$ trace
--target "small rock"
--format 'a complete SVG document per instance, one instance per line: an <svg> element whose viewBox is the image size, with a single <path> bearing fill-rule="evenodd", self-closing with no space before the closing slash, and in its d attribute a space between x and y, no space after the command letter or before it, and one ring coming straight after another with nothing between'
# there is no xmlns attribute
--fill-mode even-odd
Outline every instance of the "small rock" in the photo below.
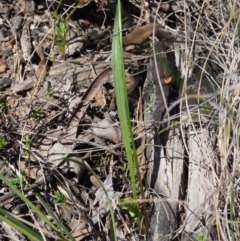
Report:
<svg viewBox="0 0 240 241"><path fill-rule="evenodd" d="M1 91L11 86L13 80L10 78L4 78L0 80L0 89Z"/></svg>

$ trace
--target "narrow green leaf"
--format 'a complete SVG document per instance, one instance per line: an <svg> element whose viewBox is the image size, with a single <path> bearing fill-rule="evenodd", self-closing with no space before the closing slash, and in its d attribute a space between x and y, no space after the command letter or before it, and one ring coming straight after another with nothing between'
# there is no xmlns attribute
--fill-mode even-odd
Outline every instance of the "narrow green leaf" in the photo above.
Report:
<svg viewBox="0 0 240 241"><path fill-rule="evenodd" d="M2 208L0 206L0 220L8 224L13 228L23 234L30 238L31 240L36 241L42 241L43 239L39 234L39 233L32 229L27 226L23 223L17 219L12 215L8 212Z"/></svg>
<svg viewBox="0 0 240 241"><path fill-rule="evenodd" d="M69 239L74 241L74 239L70 232L67 229L58 218L51 209L45 201L43 200L39 194L36 194L36 195L38 199L44 207L46 211L50 214L60 229L64 231L63 232L67 235Z"/></svg>
<svg viewBox="0 0 240 241"><path fill-rule="evenodd" d="M24 196L12 183L1 174L0 173L0 178L10 189L30 207L32 211L36 213L40 219L41 218L44 222L45 221L48 226L57 233L59 237L64 238L64 237L56 226L49 220L47 218L39 209Z"/></svg>
<svg viewBox="0 0 240 241"><path fill-rule="evenodd" d="M126 81L124 64L123 59L122 35L121 32L122 27L121 24L121 5L118 1L117 7L114 25L114 30L112 46L112 67L115 93L118 111L120 122L122 135L127 157L129 164L130 175L133 191L133 197L135 198L137 197L136 192L136 188L134 166L134 159L136 155L134 157L134 151L136 154L135 146L133 138L129 112L129 107L127 93Z"/></svg>
<svg viewBox="0 0 240 241"><path fill-rule="evenodd" d="M137 173L137 180L141 181L140 180L139 170L135 145L131 126L129 106L127 92L126 80L124 64L123 55L122 29L121 22L122 24L121 15L121 5L120 0L118 0L115 19L114 24L114 30L112 46L112 67L114 83L115 94L120 123L123 141L126 152L129 168L131 182L133 194L133 198L137 200L137 194L135 173ZM141 218L139 214L138 223L140 227L140 220ZM139 206L140 205L136 204L137 208L140 210Z"/></svg>

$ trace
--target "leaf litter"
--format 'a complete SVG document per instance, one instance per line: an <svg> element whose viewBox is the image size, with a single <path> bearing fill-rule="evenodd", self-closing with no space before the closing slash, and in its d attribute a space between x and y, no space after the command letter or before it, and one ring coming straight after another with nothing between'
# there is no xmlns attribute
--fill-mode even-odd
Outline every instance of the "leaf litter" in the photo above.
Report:
<svg viewBox="0 0 240 241"><path fill-rule="evenodd" d="M71 3L63 1L60 5L46 1L25 1L0 2L3 10L0 14L2 25L0 39L1 70L0 101L7 104L0 115L1 123L0 134L7 143L0 151L1 173L11 179L15 174L26 177L29 188L22 188L25 195L38 205L35 193L39 193L77 240L93 240L93 237L102 240L106 240L112 236L112 229L109 220L109 208L102 190L93 180L94 178L80 163L84 163L91 167L99 176L107 189L109 197L114 201L115 205L114 209L117 210L117 198L127 196L130 191L125 170L118 167L126 164L121 138L121 134L115 102L111 70L110 57L112 26L112 17L106 17L106 11L101 4L91 1L77 7L66 23L62 15L65 11L65 16L72 11ZM128 79L128 92L132 107L132 118L139 118L136 109L139 99L139 87L144 73L146 57L138 60L139 54L130 53L126 54L126 68ZM27 206L15 196L8 198L9 191L2 182L2 204L9 212L16 213L24 218L28 213ZM9 240L29 240L5 224L0 234L5 237L9 236ZM39 219L29 217L29 221L49 233L49 237L56 237L55 233ZM56 191L62 192L67 198L66 203L56 203L53 198ZM135 230L134 223L127 231L118 226L118 233L122 239L131 236L130 229ZM122 214L118 207L118 222L125 221L127 213ZM62 35L62 40L56 31L66 31L66 36ZM141 38L137 43L141 42L149 36L152 30L148 30L148 35ZM8 74L8 83L1 78ZM65 158L69 157L77 162L71 162ZM78 11L83 14L76 17ZM42 209L43 213L48 216L47 212Z"/></svg>

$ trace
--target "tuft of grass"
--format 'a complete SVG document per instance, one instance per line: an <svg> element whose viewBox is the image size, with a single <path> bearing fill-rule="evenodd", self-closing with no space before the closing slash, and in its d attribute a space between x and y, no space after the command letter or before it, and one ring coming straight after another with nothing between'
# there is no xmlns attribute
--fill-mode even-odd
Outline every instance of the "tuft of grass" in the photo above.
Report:
<svg viewBox="0 0 240 241"><path fill-rule="evenodd" d="M54 35L54 40L53 38L54 44L56 44L61 54L62 59L64 60L66 59L66 55L65 51L68 45L69 45L69 41L67 39L68 30L69 30L68 22L73 13L77 10L75 9L82 4L82 1L78 1L78 2L75 6L71 6L68 10L70 10L68 13L68 11L62 14L59 13L60 8L62 4L62 0L60 0L56 9L51 15L52 21L53 19ZM52 55L53 59L55 59L54 55L53 57Z"/></svg>
<svg viewBox="0 0 240 241"><path fill-rule="evenodd" d="M46 212L52 217L54 221L50 221L47 217L47 215L41 211L27 198L20 191L5 177L0 173L0 180L1 180L30 208L32 212L45 222L46 225L62 240L70 240L74 241L74 239L70 233L67 229L57 217L53 212L46 202L37 194L36 195L38 199L41 203L45 209ZM39 241L46 240L46 238L44 234L39 230L41 234L38 233L34 228L28 227L28 226L24 224L11 214L0 207L0 220L7 223L12 227L28 237L29 237L30 240Z"/></svg>
<svg viewBox="0 0 240 241"><path fill-rule="evenodd" d="M65 40L67 39L68 25L66 21L67 20L62 19L62 16L57 15L59 14L54 13L52 16L54 23L54 34L55 32L54 40L54 44L56 44L61 54L62 59L66 60L65 59L65 50L68 45L69 45L69 41Z"/></svg>

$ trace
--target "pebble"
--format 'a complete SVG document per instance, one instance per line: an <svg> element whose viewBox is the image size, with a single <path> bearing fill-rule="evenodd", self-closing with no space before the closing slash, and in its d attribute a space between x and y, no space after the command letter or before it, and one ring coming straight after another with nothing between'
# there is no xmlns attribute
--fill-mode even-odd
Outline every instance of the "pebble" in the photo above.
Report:
<svg viewBox="0 0 240 241"><path fill-rule="evenodd" d="M10 87L13 81L13 79L5 77L5 78L0 79L0 91L2 91L7 88Z"/></svg>

